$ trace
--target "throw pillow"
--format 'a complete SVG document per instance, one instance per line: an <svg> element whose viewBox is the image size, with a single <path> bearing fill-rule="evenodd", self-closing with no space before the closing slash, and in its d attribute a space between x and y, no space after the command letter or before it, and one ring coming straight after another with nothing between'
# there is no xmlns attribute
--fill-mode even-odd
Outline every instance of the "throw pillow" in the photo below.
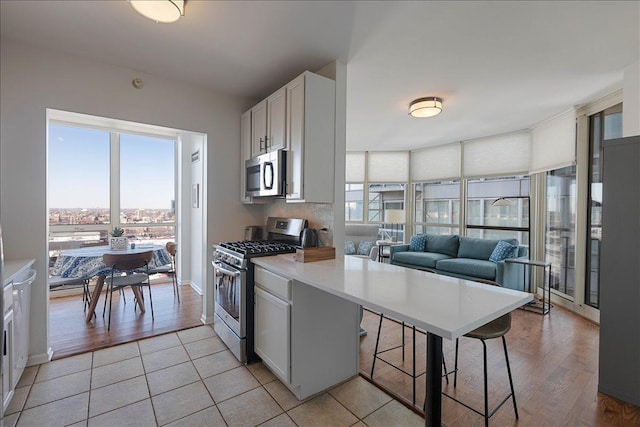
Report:
<svg viewBox="0 0 640 427"><path fill-rule="evenodd" d="M409 250L411 251L424 252L427 239L427 235L421 234L423 235L415 235L411 237L409 246Z"/></svg>
<svg viewBox="0 0 640 427"><path fill-rule="evenodd" d="M356 252L355 243L352 241L345 241L344 248L344 254L347 255L351 255L356 254Z"/></svg>
<svg viewBox="0 0 640 427"><path fill-rule="evenodd" d="M511 258L516 257L518 247L507 242L501 240L497 244L490 257L489 256L489 260L496 263L507 258Z"/></svg>
<svg viewBox="0 0 640 427"><path fill-rule="evenodd" d="M375 243L376 242L370 241L361 241L358 245L357 251L357 255L362 255L369 256L370 253L372 248Z"/></svg>
<svg viewBox="0 0 640 427"><path fill-rule="evenodd" d="M459 243L459 239L460 239L458 235L427 235L427 241L425 249L426 252L433 252L442 254L447 255L451 257L455 257L458 255Z"/></svg>

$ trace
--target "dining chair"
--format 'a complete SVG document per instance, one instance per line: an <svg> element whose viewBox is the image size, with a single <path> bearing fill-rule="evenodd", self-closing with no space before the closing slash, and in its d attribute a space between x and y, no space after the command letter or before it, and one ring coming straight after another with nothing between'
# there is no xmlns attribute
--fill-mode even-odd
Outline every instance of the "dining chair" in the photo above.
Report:
<svg viewBox="0 0 640 427"><path fill-rule="evenodd" d="M489 419L510 397L513 403L515 418L519 419L511 372L505 335L510 330L511 324L511 312L500 317L464 335L466 337L477 339L481 341L483 346L484 392L484 411L482 412L470 406L446 393L442 394L459 403L476 413L483 416L485 421L485 426L489 426ZM486 341L495 338L501 338L503 346L510 388L510 393L489 414L488 400L487 350ZM455 363L453 372L454 376L453 388L457 386L458 361L459 339L456 339L455 354ZM485 284L496 286L502 286L499 284L490 280L474 279L474 281Z"/></svg>
<svg viewBox="0 0 640 427"><path fill-rule="evenodd" d="M175 258L177 251L177 243L173 242L167 242L165 246L166 250L170 254L171 258L170 264L152 268L149 269L149 274L155 274L162 273L166 274L171 277L173 286L174 294L177 298L179 304L180 302L180 298L176 272L175 262Z"/></svg>
<svg viewBox="0 0 640 427"><path fill-rule="evenodd" d="M147 286L149 290L149 298L151 309L152 319L154 319L153 306L149 276L149 270L148 265L151 260L153 251L148 251L137 253L124 253L120 254L110 253L103 254L103 261L111 270L110 275L105 280L109 294L109 306L108 329L110 331L110 325L113 293L114 289L122 289L128 286L133 287L135 286L142 290L142 286ZM144 299L142 299L141 304L144 304Z"/></svg>

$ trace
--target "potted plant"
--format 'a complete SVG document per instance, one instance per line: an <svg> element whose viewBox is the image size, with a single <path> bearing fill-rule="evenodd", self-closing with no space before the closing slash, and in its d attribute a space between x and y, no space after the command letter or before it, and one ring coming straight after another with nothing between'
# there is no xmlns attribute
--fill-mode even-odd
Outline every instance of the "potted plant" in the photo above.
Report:
<svg viewBox="0 0 640 427"><path fill-rule="evenodd" d="M124 237L124 230L120 227L115 227L111 233L110 242L110 246L111 250L125 250L127 246L127 240L125 235Z"/></svg>

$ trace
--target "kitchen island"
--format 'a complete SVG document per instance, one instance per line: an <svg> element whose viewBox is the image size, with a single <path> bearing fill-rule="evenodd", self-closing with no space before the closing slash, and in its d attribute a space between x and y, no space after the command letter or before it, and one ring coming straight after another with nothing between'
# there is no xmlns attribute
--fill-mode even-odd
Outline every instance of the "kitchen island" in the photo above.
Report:
<svg viewBox="0 0 640 427"><path fill-rule="evenodd" d="M523 305L531 300L531 295L523 292L491 286L469 281L372 261L352 256L346 256L331 260L308 263L295 262L291 254L259 258L253 261L258 267L282 277L291 280L291 287L312 288L344 301L362 305L418 327L427 331L427 379L426 426L440 425L441 415L441 388L442 338L453 340ZM323 324L307 325L307 335L322 331ZM327 347L340 346L339 342L324 342ZM354 351L357 359L358 347L349 346L348 351ZM353 326L353 335L357 337L358 327L351 324L347 328ZM310 302L308 309L315 309ZM291 360L293 368L296 360Z"/></svg>

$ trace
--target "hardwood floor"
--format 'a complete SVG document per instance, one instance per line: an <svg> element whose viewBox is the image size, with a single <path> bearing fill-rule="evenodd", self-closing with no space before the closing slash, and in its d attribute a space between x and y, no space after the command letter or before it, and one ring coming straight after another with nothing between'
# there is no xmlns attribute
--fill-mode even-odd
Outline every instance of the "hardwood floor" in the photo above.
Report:
<svg viewBox="0 0 640 427"><path fill-rule="evenodd" d="M520 310L512 313L512 328L506 336L520 420L516 420L511 402L505 403L489 421L492 426L640 426L640 408L620 401L597 392L599 327L587 320L559 307L553 307L550 315L545 316ZM450 386L443 381L443 390L477 409L483 408L482 345L478 339L462 338L460 342L458 383L454 390L452 375ZM489 407L490 411L510 392L501 339L487 340L488 355ZM412 389L411 378L378 361L375 367L374 382L397 395L411 407ZM369 332L366 337L360 339L360 371L362 376L369 379L379 319L378 315L365 310L362 326ZM443 396L443 423L450 426L484 425L482 417L448 398ZM386 319L383 323L380 344L381 349L401 344L401 325ZM412 368L412 329L407 327L404 331L407 345L404 365L402 361L400 349L387 352L384 357L408 370ZM425 370L425 335L420 333L417 337L416 369L419 374ZM425 376L421 375L416 384L416 411L421 412L425 393ZM449 370L453 370L455 342L443 340L444 355Z"/></svg>
<svg viewBox="0 0 640 427"><path fill-rule="evenodd" d="M139 339L201 325L202 299L190 286L180 286L180 304L175 297L172 283L164 281L159 283L152 283L152 295L154 306L154 320L152 320L148 302L145 297L146 312L142 315L138 309L134 310L134 299L130 289L125 290L126 304L117 291L113 296L111 330L107 331L107 314L103 317L104 292L101 296L96 309L96 315L91 323L85 323L85 312L83 308L82 294L58 298L51 298L49 308L50 344L54 352L53 359L57 359ZM145 290L145 296L149 295Z"/></svg>

